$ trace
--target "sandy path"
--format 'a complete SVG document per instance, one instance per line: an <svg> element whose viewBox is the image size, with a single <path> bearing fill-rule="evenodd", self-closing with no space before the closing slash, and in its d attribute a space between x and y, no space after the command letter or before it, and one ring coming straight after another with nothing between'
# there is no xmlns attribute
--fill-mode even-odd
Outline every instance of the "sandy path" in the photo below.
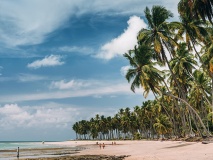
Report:
<svg viewBox="0 0 213 160"><path fill-rule="evenodd" d="M105 143L106 145L105 149L101 148L101 150L98 145L95 145L96 141L67 141L65 142L57 142L57 144L65 145L69 146L70 145L83 146L81 145L85 146L86 150L81 151L78 155L83 155L87 154L94 155L131 155L128 157L124 159L127 160L213 160L213 143L207 144L203 144L200 142L192 142L170 141L162 141L164 142L158 141L116 141L116 145L112 145L112 141L100 141L101 143Z"/></svg>

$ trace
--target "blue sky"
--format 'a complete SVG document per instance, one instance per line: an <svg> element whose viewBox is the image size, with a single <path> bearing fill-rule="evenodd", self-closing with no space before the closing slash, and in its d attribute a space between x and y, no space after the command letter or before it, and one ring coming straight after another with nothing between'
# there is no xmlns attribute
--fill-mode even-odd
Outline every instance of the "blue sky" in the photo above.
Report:
<svg viewBox="0 0 213 160"><path fill-rule="evenodd" d="M1 0L0 5L0 106L0 141L7 140L63 140L74 139L75 135L71 128L74 122L84 119L88 120L97 114L113 116L120 108L127 107L132 108L137 105L141 105L144 100L142 93L142 89L133 94L130 90L130 86L124 78L124 73L128 67L128 63L121 55L136 45L136 36L139 30L147 26L144 20L143 10L146 6L159 5L163 5L172 11L175 16L173 20L178 20L176 7L178 2L174 0L132 0L103 1L99 0L85 1L87 0L19 0L15 1L9 0ZM148 98L152 98L151 93Z"/></svg>

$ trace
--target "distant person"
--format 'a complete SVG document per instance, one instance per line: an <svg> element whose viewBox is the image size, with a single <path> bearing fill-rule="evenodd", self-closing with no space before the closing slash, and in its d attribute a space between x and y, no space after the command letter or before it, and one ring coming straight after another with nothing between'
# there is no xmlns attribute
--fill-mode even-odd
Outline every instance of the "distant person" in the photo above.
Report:
<svg viewBox="0 0 213 160"><path fill-rule="evenodd" d="M103 146L103 150L105 148L105 144L103 142L102 148Z"/></svg>
<svg viewBox="0 0 213 160"><path fill-rule="evenodd" d="M101 150L101 143L99 143L99 146Z"/></svg>
<svg viewBox="0 0 213 160"><path fill-rule="evenodd" d="M19 158L19 146L17 149L17 158Z"/></svg>

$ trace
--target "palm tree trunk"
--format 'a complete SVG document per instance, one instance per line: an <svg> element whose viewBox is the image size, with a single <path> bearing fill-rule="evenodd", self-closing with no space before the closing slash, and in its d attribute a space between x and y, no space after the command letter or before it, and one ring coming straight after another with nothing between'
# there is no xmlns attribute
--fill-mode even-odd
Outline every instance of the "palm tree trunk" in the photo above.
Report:
<svg viewBox="0 0 213 160"><path fill-rule="evenodd" d="M176 104L173 104L177 107L177 111L178 111L180 115L183 128L184 132L184 136L185 136L185 132L187 129L185 117L185 113L184 115L185 112L180 109L182 108L178 107L178 104L174 103ZM170 91L170 90L167 84L163 78L162 80L163 82L168 91L169 93ZM176 102L175 98L173 97L172 97L174 101L175 102Z"/></svg>
<svg viewBox="0 0 213 160"><path fill-rule="evenodd" d="M211 85L212 89L211 92L212 96L211 94L212 100L211 104L212 110L213 113L213 75L209 69L205 66L201 57L197 51L195 47L194 41L193 43L192 41L193 49L194 49L196 54L199 58L200 62L204 65L201 66L206 70L208 71L206 72L208 72L210 77L212 81L212 87Z"/></svg>
<svg viewBox="0 0 213 160"><path fill-rule="evenodd" d="M164 94L175 98L181 101L186 104L187 107L188 105L189 110L191 110L197 117L200 123L203 128L205 133L206 133L208 137L211 136L212 136L210 132L207 132L209 131L205 128L207 127L205 126L197 112L195 111L193 107L191 107L189 103L184 100L169 93L164 93ZM198 127L197 129L199 129Z"/></svg>

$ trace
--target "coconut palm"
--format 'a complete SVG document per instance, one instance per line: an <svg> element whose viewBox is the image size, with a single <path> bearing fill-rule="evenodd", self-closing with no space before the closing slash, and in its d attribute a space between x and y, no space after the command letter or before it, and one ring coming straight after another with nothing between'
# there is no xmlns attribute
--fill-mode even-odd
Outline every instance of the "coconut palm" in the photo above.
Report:
<svg viewBox="0 0 213 160"><path fill-rule="evenodd" d="M167 64L173 80L174 80L176 86L177 86L180 93L182 97L186 97L183 92L183 89L179 83L176 76L173 72L171 67L169 63L169 60L175 56L175 49L176 45L178 48L178 44L174 38L174 32L170 30L174 27L169 23L165 21L169 19L169 18L173 16L171 12L163 7L161 6L153 6L151 12L148 7L146 7L145 12L145 16L148 22L148 29L142 29L139 33L138 37L138 41L139 45L144 45L144 44L154 48L155 53L155 57L156 59L164 64ZM170 54L170 58L168 56L166 53L167 50Z"/></svg>
<svg viewBox="0 0 213 160"><path fill-rule="evenodd" d="M128 52L130 53L125 53L124 56L129 61L131 68L127 71L126 76L126 78L128 81L129 82L133 79L131 86L131 89L134 93L136 87L138 88L142 87L144 90L144 96L146 97L148 94L150 90L155 94L159 94L159 89L158 91L159 86L159 83L162 78L160 74L164 73L160 71L156 68L153 66L158 63L153 63L151 60L153 56L153 51L151 48L143 44L138 47L135 47L135 49L130 51Z"/></svg>
<svg viewBox="0 0 213 160"><path fill-rule="evenodd" d="M153 6L151 12L150 10L147 6L144 12L145 12L145 16L147 20L148 24L148 29L143 29L139 32L138 39L139 44L153 45L151 46L153 46L156 53L156 57L157 57L159 61L165 63L166 61L168 65L168 59L166 55L166 48L170 53L174 53L174 47L178 45L177 44L172 37L173 37L174 34L169 30L169 23L165 22L171 17L173 17L173 14L168 10L161 6Z"/></svg>
<svg viewBox="0 0 213 160"><path fill-rule="evenodd" d="M190 81L188 80L192 80L192 72L196 65L197 65L197 60L196 62L194 55L190 53L189 52L186 48L186 43L180 43L179 48L176 52L176 56L170 61L170 65L179 82L179 83L181 86L181 87L185 93L184 95L186 95L188 91L189 86L188 82ZM185 96L184 98L186 98Z"/></svg>
<svg viewBox="0 0 213 160"><path fill-rule="evenodd" d="M153 125L158 134L162 135L162 138L164 138L164 135L168 133L171 133L172 129L172 127L171 122L170 122L168 117L165 115L161 114L157 119L156 117L156 123Z"/></svg>
<svg viewBox="0 0 213 160"><path fill-rule="evenodd" d="M76 139L80 139L78 138L79 130L79 123L77 122L74 124L73 125L72 129L75 131L76 135Z"/></svg>
<svg viewBox="0 0 213 160"><path fill-rule="evenodd" d="M183 14L185 15L180 16L180 21L176 22L171 22L171 26L170 26L173 32L174 31L175 33L176 29L178 31L175 37L176 42L177 40L184 41L187 45L189 50L190 50L194 49L197 54L198 57L199 55L195 47L195 46L200 44L200 42L204 42L205 41L205 37L208 36L207 27L206 29L206 24L202 21L198 19L198 20L191 19L188 14Z"/></svg>
<svg viewBox="0 0 213 160"><path fill-rule="evenodd" d="M190 14L189 14L192 19L199 19L201 18L205 23L207 18L212 24L213 12L213 0L180 0L180 2L178 4L178 10L181 16L186 13L186 11L190 12Z"/></svg>

